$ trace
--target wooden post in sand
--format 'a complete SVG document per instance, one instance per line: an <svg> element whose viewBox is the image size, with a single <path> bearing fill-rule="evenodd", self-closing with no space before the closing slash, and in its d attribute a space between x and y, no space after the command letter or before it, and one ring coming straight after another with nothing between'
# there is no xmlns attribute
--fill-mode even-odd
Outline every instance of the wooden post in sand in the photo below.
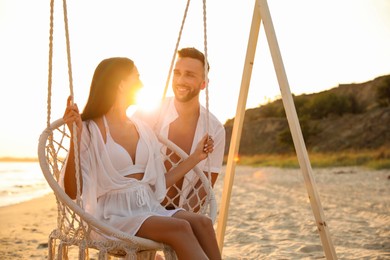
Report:
<svg viewBox="0 0 390 260"><path fill-rule="evenodd" d="M282 96L282 99L298 159L305 183L312 209L320 236L324 252L327 259L337 259L336 253L331 239L329 230L326 222L314 179L312 175L312 170L299 122L286 74L268 6L267 0L256 0L248 46L247 54L244 69L240 95L234 124L227 165L224 186L224 193L221 200L220 216L218 220L217 233L218 243L222 252L224 234L226 227L227 213L233 181L235 163L234 159L238 154L238 147L240 139L243 122L244 113L246 101L253 63L261 19L262 19L275 70Z"/></svg>
<svg viewBox="0 0 390 260"><path fill-rule="evenodd" d="M236 163L236 159L238 155L243 123L245 114L245 110L248 93L253 66L261 20L260 15L255 5L248 44L240 90L240 91L232 133L224 181L223 192L221 198L221 203L218 218L218 222L216 232L217 239L220 251L222 252L229 208Z"/></svg>

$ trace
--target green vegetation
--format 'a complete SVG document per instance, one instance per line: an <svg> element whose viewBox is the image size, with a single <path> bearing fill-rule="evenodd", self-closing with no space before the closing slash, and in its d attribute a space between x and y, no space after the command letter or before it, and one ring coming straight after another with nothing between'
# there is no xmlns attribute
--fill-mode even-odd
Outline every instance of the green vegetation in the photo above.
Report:
<svg viewBox="0 0 390 260"><path fill-rule="evenodd" d="M322 92L310 99L305 103L303 105L301 110L297 112L299 116L300 113L303 117L307 116L311 119L320 119L325 118L330 115L335 115L340 116L346 113L356 114L362 112L362 108L359 107L355 97L351 95L343 95L330 92Z"/></svg>
<svg viewBox="0 0 390 260"><path fill-rule="evenodd" d="M310 94L293 95L293 99L304 141L309 153L313 167L349 166L354 165L363 166L377 169L390 168L389 155L390 140L389 136L390 116L390 75L385 75L363 83L342 84L337 87L322 92ZM256 165L285 167L298 167L296 156L289 125L281 98L262 105L246 110L240 143L240 152L246 156L241 156L240 163ZM225 123L227 148L233 132L234 117ZM389 147L384 150L379 147Z"/></svg>
<svg viewBox="0 0 390 260"><path fill-rule="evenodd" d="M376 99L379 106L382 107L390 106L390 77L384 80L377 86L376 93Z"/></svg>
<svg viewBox="0 0 390 260"><path fill-rule="evenodd" d="M377 170L384 169L390 169L390 148L382 148L377 150L357 151L346 151L327 153L309 153L309 158L313 168L339 167L348 166L359 166ZM237 163L239 165L263 166L266 167L268 166L286 168L298 168L299 166L298 160L296 154L282 154L278 155L274 154L261 154L257 155L241 155Z"/></svg>
<svg viewBox="0 0 390 260"><path fill-rule="evenodd" d="M355 114L364 113L365 107L361 106L354 95L338 94L327 91L313 95L307 95L293 96L295 106L305 142L309 141L310 137L314 135L319 131L314 121L323 119L332 116L341 116L345 114ZM282 100L280 99L261 106L256 112L248 113L245 120L252 121L258 118L285 118L286 116L283 105ZM277 139L279 144L288 146L293 148L293 143L289 127L277 134ZM382 97L382 103L387 102L387 100L383 101ZM384 92L389 89L386 89L381 91Z"/></svg>
<svg viewBox="0 0 390 260"><path fill-rule="evenodd" d="M318 120L333 115L340 116L347 113L354 114L362 113L366 109L359 104L355 96L351 95L333 93L333 92L326 91L312 95L293 96L295 107L299 118L306 119L311 119ZM254 119L250 117L268 118L275 118L286 117L283 105L281 99L269 103L261 106L256 115L252 114L248 116L248 120ZM378 88L379 95L383 100L383 93L388 93L385 91L390 91L390 85L387 87Z"/></svg>

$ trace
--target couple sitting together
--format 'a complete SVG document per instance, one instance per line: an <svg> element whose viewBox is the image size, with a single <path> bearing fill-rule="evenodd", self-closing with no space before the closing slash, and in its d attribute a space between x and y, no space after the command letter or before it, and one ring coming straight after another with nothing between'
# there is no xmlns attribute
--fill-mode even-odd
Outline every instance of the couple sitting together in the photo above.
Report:
<svg viewBox="0 0 390 260"><path fill-rule="evenodd" d="M199 93L206 87L205 76L204 55L193 47L179 50L172 81L172 86L175 97L164 100L155 114L137 112L129 118L126 114L127 107L135 104L137 92L142 88L139 72L133 61L127 58L117 57L103 60L96 68L92 79L88 101L81 115L76 104L69 97L63 119L71 131L71 145L66 164L62 173L63 183L66 192L73 200L77 195L73 138L77 134L81 178L82 196L85 210L102 221L124 232L170 245L176 253L179 259L221 259L212 222L207 216L187 211L182 208L165 207L161 204L166 197L174 198L176 190L170 188L175 184L180 188L186 180L186 174L191 172L196 165L202 170L211 172L211 181L213 186L221 170L225 143L225 131L223 125L211 114L207 117L207 111L199 102ZM190 156L175 167L167 170L162 158L156 133L166 137ZM73 122L77 127L77 133L73 133ZM210 163L206 166L207 156Z"/></svg>

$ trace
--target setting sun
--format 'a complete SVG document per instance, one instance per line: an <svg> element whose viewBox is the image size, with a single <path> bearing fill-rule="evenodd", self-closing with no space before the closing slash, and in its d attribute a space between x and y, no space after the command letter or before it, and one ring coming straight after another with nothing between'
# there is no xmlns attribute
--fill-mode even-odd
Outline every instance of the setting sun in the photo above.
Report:
<svg viewBox="0 0 390 260"><path fill-rule="evenodd" d="M133 105L128 108L126 113L129 117L133 115L137 110L140 110L145 112L149 112L154 110L157 108L162 96L159 92L149 88L142 88L137 94L137 101L136 105Z"/></svg>
<svg viewBox="0 0 390 260"><path fill-rule="evenodd" d="M149 111L154 110L158 105L162 97L160 93L160 92L154 90L149 88L143 88L138 92L137 97L137 107L142 110Z"/></svg>

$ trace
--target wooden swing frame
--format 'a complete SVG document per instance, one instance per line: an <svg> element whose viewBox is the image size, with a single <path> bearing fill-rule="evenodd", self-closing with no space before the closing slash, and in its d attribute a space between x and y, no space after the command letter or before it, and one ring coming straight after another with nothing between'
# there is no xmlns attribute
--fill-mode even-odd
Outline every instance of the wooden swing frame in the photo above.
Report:
<svg viewBox="0 0 390 260"><path fill-rule="evenodd" d="M309 158L303 137L294 103L287 78L269 9L268 4L266 0L256 0L254 6L253 15L244 66L240 90L230 144L225 177L223 191L219 213L217 231L217 238L220 250L222 253L230 200L234 178L236 162L235 158L238 156L240 142L245 113L246 104L257 44L261 21L263 21L264 28L279 85L288 122L300 166L308 194L316 225L318 229L324 252L327 259L337 259L336 253L330 235L329 228L327 224L315 183Z"/></svg>

